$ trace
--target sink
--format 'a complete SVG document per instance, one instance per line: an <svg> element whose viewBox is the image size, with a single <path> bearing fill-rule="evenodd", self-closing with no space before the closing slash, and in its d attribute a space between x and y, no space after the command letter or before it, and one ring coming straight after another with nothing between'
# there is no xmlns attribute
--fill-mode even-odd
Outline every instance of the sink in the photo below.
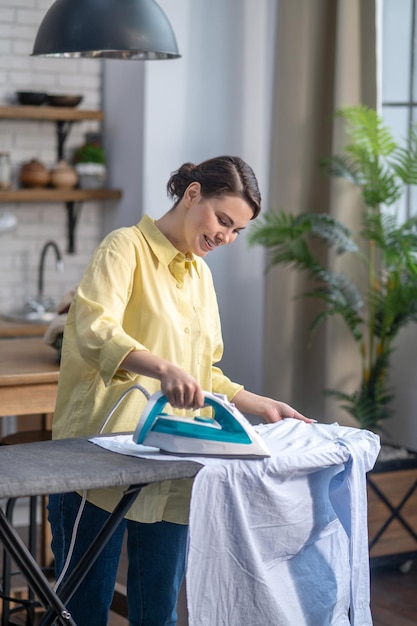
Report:
<svg viewBox="0 0 417 626"><path fill-rule="evenodd" d="M3 317L9 321L21 323L50 323L57 315L55 304L52 299L42 299L30 298L21 308L1 314Z"/></svg>
<svg viewBox="0 0 417 626"><path fill-rule="evenodd" d="M1 316L6 320L18 323L49 323L57 317L56 304L53 298L44 296L44 276L45 260L48 249L50 248L55 252L57 270L62 272L63 266L62 256L58 245L53 241L47 241L42 248L40 258L38 272L38 293L36 297L29 297L22 307L13 311L1 313Z"/></svg>

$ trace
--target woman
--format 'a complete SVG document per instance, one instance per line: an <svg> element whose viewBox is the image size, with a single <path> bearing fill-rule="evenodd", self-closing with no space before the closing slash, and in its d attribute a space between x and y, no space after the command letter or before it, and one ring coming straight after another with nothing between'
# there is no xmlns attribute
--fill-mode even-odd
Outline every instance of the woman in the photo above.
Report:
<svg viewBox="0 0 417 626"><path fill-rule="evenodd" d="M217 157L196 166L188 163L172 174L167 186L169 196L175 201L171 209L156 222L146 216L135 226L118 230L107 236L94 254L74 297L65 330L56 410L53 427L53 438L89 436L100 432L102 422L125 390L138 382L151 393L160 388L178 414L186 414L203 406L203 390L225 394L241 410L271 423L289 416L311 422L286 404L254 394L228 379L215 365L222 357L223 348L217 304L211 274L203 258L217 247L231 243L259 213L261 200L257 182L252 169L238 157ZM130 626L175 626L178 591L184 574L191 481L166 481L144 488L87 578L68 605L74 619L79 626L105 626L113 592L124 531L127 526L127 548L129 560L127 588ZM81 500L78 494L51 495L49 509L57 574L61 573L69 547L72 530ZM83 553L120 497L120 491L112 490L89 491L77 536L72 564ZM110 419L107 430L115 432L133 431L146 400L136 390L127 395Z"/></svg>

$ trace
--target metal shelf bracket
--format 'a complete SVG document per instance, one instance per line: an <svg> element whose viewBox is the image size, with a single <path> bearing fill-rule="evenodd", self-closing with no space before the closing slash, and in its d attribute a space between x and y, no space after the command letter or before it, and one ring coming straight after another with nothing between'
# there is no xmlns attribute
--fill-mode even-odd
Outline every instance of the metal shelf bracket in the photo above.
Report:
<svg viewBox="0 0 417 626"><path fill-rule="evenodd" d="M64 149L66 140L69 133L72 127L73 122L69 121L58 120L56 121L57 139L57 161L64 159Z"/></svg>
<svg viewBox="0 0 417 626"><path fill-rule="evenodd" d="M68 201L66 202L67 218L67 231L68 243L67 254L74 254L76 250L75 249L75 233L77 222L81 212L82 204L81 202Z"/></svg>

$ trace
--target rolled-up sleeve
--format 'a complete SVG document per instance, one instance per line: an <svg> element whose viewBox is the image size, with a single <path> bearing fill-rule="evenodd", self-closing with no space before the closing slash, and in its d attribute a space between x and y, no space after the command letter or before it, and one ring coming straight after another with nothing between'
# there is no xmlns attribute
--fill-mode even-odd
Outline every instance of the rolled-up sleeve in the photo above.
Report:
<svg viewBox="0 0 417 626"><path fill-rule="evenodd" d="M89 265L77 290L74 300L76 333L78 349L85 362L98 371L107 386L114 378L134 379L136 375L119 370L120 364L132 350L147 350L149 349L124 331L123 323L126 312L126 303L129 299L133 280L132 267L136 266L135 250L127 241L123 251L125 256L118 254L110 247L101 246Z"/></svg>

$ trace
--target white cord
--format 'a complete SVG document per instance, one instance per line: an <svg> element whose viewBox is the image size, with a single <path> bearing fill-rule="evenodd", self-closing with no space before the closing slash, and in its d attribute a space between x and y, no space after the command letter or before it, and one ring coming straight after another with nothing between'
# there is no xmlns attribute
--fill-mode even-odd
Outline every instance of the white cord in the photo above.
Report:
<svg viewBox="0 0 417 626"><path fill-rule="evenodd" d="M68 569L73 553L79 525L84 508L87 494L87 490L82 491L82 499L77 515L76 519L74 523L70 545L67 557L63 568L60 575L57 580L53 588L54 591L56 591L61 583Z"/></svg>
<svg viewBox="0 0 417 626"><path fill-rule="evenodd" d="M73 527L70 545L66 559L62 570L53 588L56 592L69 567L73 555L78 529L87 498L87 490L82 491L82 498ZM113 406L100 427L98 434L102 434L113 414L127 394L131 392L133 389L137 389L143 393L147 400L149 400L150 396L149 392L144 387L139 384L136 384L126 390L125 391Z"/></svg>
<svg viewBox="0 0 417 626"><path fill-rule="evenodd" d="M141 391L145 396L148 401L150 397L149 392L145 388L139 384L136 384L126 390L125 391L114 405L110 411L102 424L99 429L98 434L102 434L108 422L111 418L113 414L127 394L131 392L133 389L137 389Z"/></svg>

